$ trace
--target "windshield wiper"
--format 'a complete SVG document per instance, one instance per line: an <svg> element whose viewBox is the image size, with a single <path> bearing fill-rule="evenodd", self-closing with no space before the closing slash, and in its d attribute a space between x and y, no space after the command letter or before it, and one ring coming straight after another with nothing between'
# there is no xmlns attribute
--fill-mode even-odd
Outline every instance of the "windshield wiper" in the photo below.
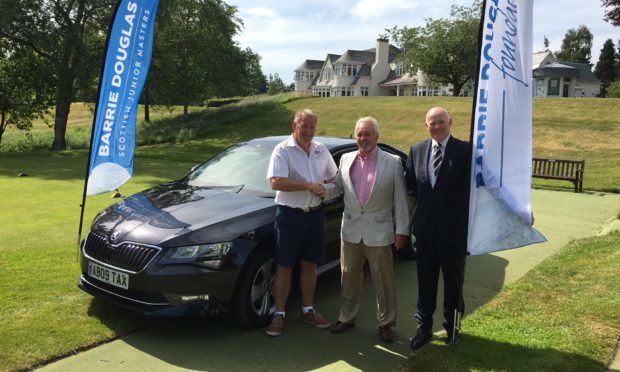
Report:
<svg viewBox="0 0 620 372"><path fill-rule="evenodd" d="M227 189L224 191L238 193L244 188L245 184L240 184L242 185L224 186L222 187Z"/></svg>

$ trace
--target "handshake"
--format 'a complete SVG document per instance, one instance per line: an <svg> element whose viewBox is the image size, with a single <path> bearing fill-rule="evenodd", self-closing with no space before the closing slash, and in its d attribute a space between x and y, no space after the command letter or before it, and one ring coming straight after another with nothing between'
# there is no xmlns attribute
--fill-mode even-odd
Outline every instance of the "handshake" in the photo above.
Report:
<svg viewBox="0 0 620 372"><path fill-rule="evenodd" d="M311 183L310 186L309 190L313 193L320 197L322 200L325 196L326 190L324 185L320 183Z"/></svg>

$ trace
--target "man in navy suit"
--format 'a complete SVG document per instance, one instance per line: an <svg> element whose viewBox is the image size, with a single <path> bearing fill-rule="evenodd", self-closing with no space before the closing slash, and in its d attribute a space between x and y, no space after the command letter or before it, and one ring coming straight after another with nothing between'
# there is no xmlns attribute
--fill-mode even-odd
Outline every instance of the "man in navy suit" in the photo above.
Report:
<svg viewBox="0 0 620 372"><path fill-rule="evenodd" d="M455 138L450 134L452 120L446 109L439 107L435 107L428 111L425 122L431 138L413 145L408 156L405 173L408 193L416 199L416 207L412 222L413 233L416 239L418 290L417 308L415 317L419 324L417 333L410 344L413 349L418 349L432 339L433 315L435 311L439 273L441 269L444 282L444 299L443 303L444 321L443 325L448 335L447 343L457 342L459 338L458 329L454 329L456 311L462 314L464 310L462 291L465 263L468 219L470 144Z"/></svg>

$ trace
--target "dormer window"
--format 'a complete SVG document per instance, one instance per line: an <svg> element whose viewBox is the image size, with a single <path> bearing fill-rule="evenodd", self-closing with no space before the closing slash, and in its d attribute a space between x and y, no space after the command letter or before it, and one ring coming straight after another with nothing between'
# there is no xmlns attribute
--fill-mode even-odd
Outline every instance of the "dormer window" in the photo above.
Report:
<svg viewBox="0 0 620 372"><path fill-rule="evenodd" d="M335 67L335 72L336 76L357 76L358 66L354 64L337 64Z"/></svg>
<svg viewBox="0 0 620 372"><path fill-rule="evenodd" d="M403 75L403 71L404 67L402 62L399 62L396 66L395 72L396 76L401 76Z"/></svg>

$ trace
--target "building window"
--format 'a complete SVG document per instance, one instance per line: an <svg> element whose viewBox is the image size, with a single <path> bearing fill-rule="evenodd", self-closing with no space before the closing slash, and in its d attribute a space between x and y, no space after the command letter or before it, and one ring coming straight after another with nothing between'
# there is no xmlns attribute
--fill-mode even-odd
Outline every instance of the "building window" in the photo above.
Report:
<svg viewBox="0 0 620 372"><path fill-rule="evenodd" d="M335 66L335 75L338 76L357 76L358 66L353 64L339 64Z"/></svg>
<svg viewBox="0 0 620 372"><path fill-rule="evenodd" d="M537 79L536 82L536 96L541 96L541 97L545 95L544 92L544 87L545 83L544 79Z"/></svg>
<svg viewBox="0 0 620 372"><path fill-rule="evenodd" d="M548 84L547 95L550 96L559 96L560 79L558 78L553 78L549 80Z"/></svg>
<svg viewBox="0 0 620 372"><path fill-rule="evenodd" d="M361 96L368 96L369 94L369 87L360 87L360 90Z"/></svg>
<svg viewBox="0 0 620 372"><path fill-rule="evenodd" d="M395 71L396 76L402 76L403 72L403 63L401 62L397 64Z"/></svg>

